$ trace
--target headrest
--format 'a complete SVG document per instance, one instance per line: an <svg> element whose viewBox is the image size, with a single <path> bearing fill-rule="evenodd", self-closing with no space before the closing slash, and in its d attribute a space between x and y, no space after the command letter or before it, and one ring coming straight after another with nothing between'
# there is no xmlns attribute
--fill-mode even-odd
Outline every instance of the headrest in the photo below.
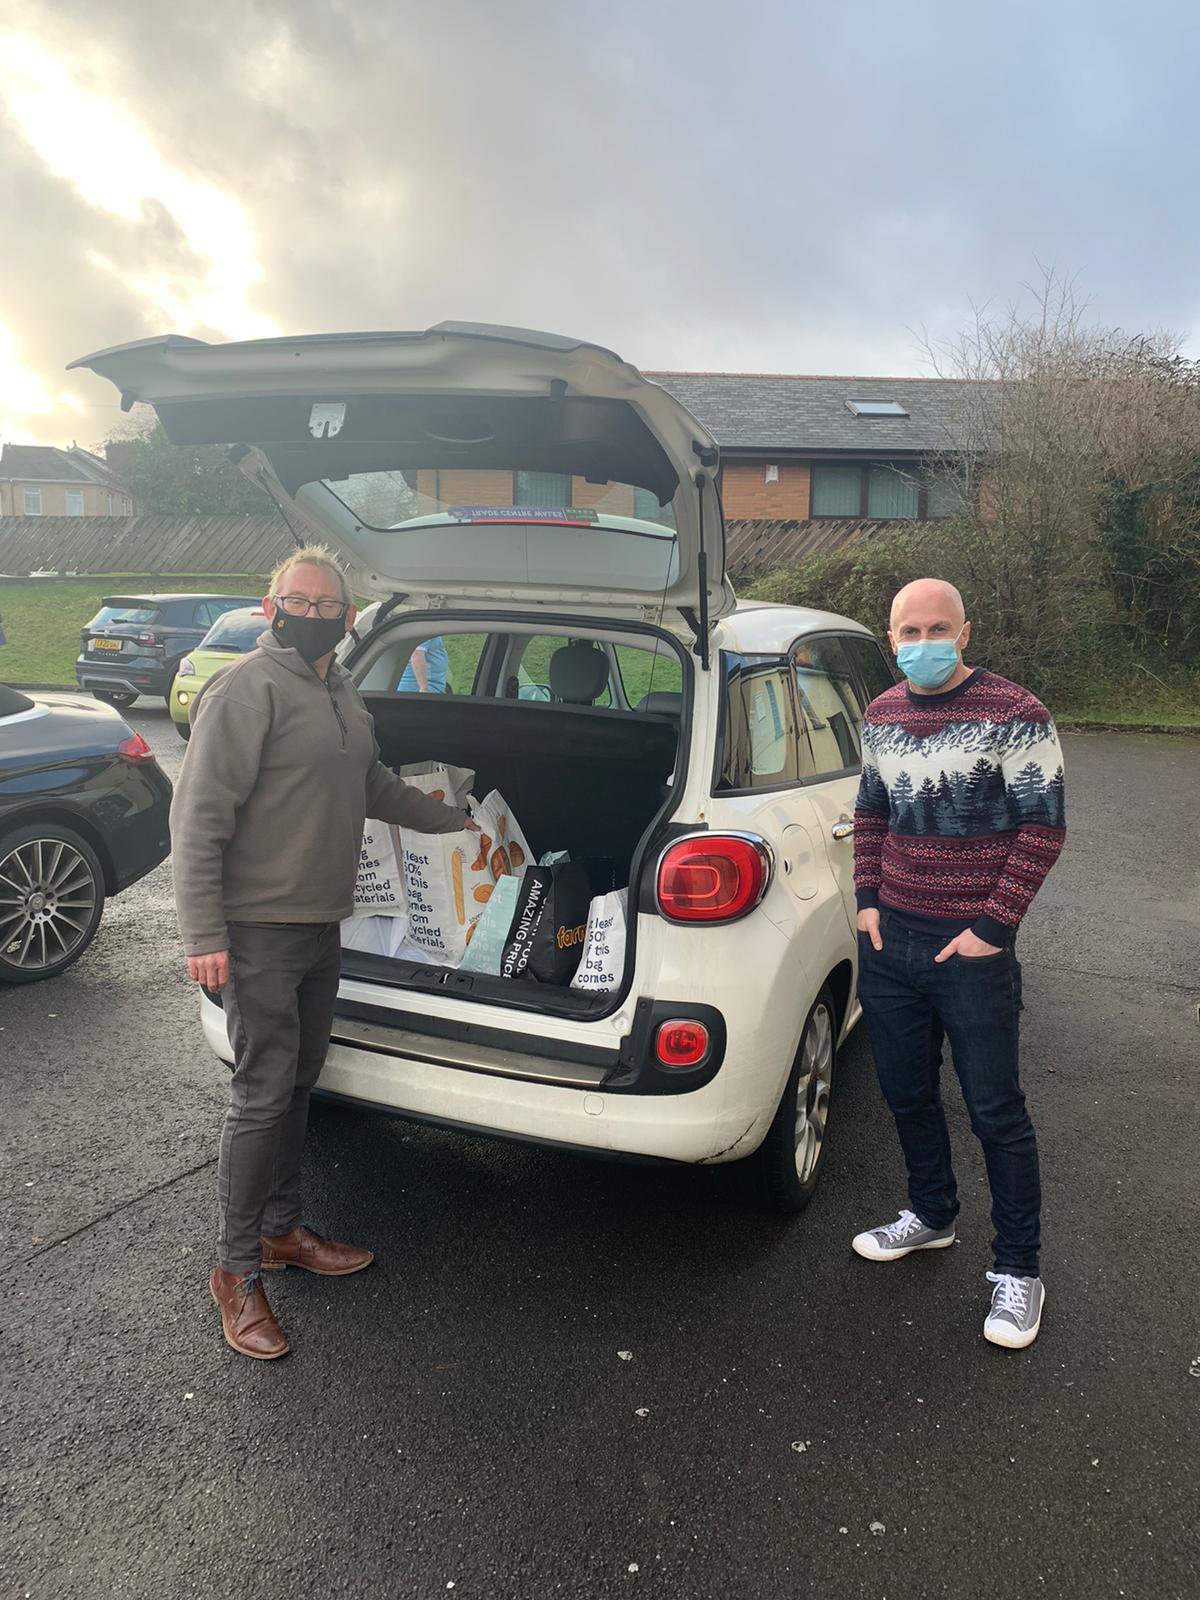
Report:
<svg viewBox="0 0 1200 1600"><path fill-rule="evenodd" d="M677 717L682 714L682 696L681 692L651 691L639 701L636 709L640 712Z"/></svg>
<svg viewBox="0 0 1200 1600"><path fill-rule="evenodd" d="M551 690L556 699L569 704L590 705L603 693L609 678L609 662L607 656L589 641L579 641L556 650L551 659L549 673Z"/></svg>

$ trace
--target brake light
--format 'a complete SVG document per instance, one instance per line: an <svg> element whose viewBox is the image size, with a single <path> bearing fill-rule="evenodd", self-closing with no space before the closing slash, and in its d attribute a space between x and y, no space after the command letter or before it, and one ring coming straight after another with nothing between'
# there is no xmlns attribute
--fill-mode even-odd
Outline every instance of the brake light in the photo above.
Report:
<svg viewBox="0 0 1200 1600"><path fill-rule="evenodd" d="M657 1059L661 1065L670 1068L680 1068L698 1065L705 1059L709 1050L709 1036L707 1028L701 1023L693 1020L680 1019L664 1022L658 1029L655 1046Z"/></svg>
<svg viewBox="0 0 1200 1600"><path fill-rule="evenodd" d="M772 861L766 842L756 836L711 834L686 838L666 849L659 863L657 886L658 907L665 918L675 922L714 923L733 921L749 912L761 901L771 879Z"/></svg>
<svg viewBox="0 0 1200 1600"><path fill-rule="evenodd" d="M139 733L135 733L119 744L117 752L120 758L138 764L153 763L155 759L153 751L143 736Z"/></svg>
<svg viewBox="0 0 1200 1600"><path fill-rule="evenodd" d="M139 645L156 646L160 643L158 635L151 631L142 631L137 636L137 642Z"/></svg>

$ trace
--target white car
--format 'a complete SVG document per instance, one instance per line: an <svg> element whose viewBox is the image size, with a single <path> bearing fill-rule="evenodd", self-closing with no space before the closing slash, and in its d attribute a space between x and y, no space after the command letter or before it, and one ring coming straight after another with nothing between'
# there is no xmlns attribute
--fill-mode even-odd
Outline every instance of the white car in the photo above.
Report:
<svg viewBox="0 0 1200 1600"><path fill-rule="evenodd" d="M599 888L629 886L629 933L623 979L610 994L503 978L348 950L322 1092L419 1120L591 1151L703 1165L752 1160L771 1205L796 1211L809 1199L820 1171L836 1050L859 1018L851 838L862 710L894 677L872 633L852 620L801 608L738 604L726 579L716 442L680 403L607 350L552 335L446 323L424 333L310 336L217 346L171 336L116 348L79 362L112 379L126 399L151 403L177 443L222 443L275 499L299 537L317 535L345 557L356 591L379 597L371 626L345 658L374 716L383 755L395 765L431 757L477 770L477 793L500 789L537 855L559 849L589 862ZM414 694L398 688L412 649L435 636L446 646L452 694ZM223 1011L205 996L202 1023L214 1051L231 1060Z"/></svg>

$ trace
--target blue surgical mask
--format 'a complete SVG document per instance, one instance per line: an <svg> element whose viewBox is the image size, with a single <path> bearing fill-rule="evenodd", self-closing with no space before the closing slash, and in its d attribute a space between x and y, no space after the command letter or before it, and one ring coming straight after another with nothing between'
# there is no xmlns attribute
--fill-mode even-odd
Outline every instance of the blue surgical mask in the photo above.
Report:
<svg viewBox="0 0 1200 1600"><path fill-rule="evenodd" d="M909 680L920 688L933 689L940 687L954 672L958 663L958 639L948 642L928 640L901 645L897 652L897 661L900 669Z"/></svg>

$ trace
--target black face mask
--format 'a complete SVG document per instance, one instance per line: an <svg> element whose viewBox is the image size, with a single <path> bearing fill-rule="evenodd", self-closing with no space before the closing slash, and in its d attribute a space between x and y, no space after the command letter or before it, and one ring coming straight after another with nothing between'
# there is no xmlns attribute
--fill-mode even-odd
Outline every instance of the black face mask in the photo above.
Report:
<svg viewBox="0 0 1200 1600"><path fill-rule="evenodd" d="M310 666L333 651L347 631L344 617L328 620L317 617L298 617L290 616L279 610L271 623L272 632L282 645L296 650Z"/></svg>

